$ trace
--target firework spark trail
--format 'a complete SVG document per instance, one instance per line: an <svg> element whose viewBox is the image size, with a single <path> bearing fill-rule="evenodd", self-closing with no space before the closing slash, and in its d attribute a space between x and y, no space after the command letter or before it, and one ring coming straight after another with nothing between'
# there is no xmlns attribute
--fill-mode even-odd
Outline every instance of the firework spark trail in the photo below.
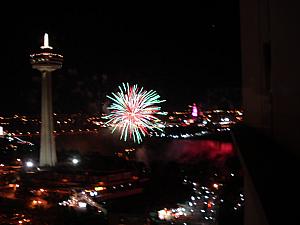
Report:
<svg viewBox="0 0 300 225"><path fill-rule="evenodd" d="M160 113L160 107L155 104L157 104L166 101L164 100L159 100L160 96L154 90L147 91L140 87L139 89L137 85L130 86L129 83L122 83L122 86L118 86L119 90L117 93L112 93L112 98L111 96L107 96L111 101L112 99L112 104L107 108L111 111L110 115L103 117L109 121L105 122L113 127L112 133L118 128L121 133L120 138L126 141L128 137L135 142L139 143L142 141L142 137L144 137L150 132L148 131L156 129L162 131L161 127L163 127L158 121L160 120L154 115Z"/></svg>

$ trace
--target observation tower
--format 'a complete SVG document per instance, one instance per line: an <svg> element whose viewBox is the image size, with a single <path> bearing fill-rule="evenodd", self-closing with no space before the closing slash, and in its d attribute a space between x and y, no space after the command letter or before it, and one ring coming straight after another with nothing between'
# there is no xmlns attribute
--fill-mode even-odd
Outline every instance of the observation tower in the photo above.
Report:
<svg viewBox="0 0 300 225"><path fill-rule="evenodd" d="M57 159L55 144L54 133L53 135L54 128L53 121L52 98L52 72L61 68L63 63L63 56L54 52L52 47L49 44L49 40L48 35L49 34L45 33L44 38L44 44L40 47L40 51L36 53L30 55L30 60L33 69L36 69L40 71L42 76L42 80L41 111L41 116L40 149L40 153L39 166L55 166Z"/></svg>

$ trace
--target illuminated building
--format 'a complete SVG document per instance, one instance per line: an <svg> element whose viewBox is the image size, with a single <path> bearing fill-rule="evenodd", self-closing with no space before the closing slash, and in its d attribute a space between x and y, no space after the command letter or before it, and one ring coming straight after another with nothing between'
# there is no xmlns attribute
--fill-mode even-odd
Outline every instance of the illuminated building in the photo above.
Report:
<svg viewBox="0 0 300 225"><path fill-rule="evenodd" d="M194 103L192 107L192 115L193 117L197 117L198 115L198 110L196 104Z"/></svg>
<svg viewBox="0 0 300 225"><path fill-rule="evenodd" d="M30 59L33 69L36 69L40 71L42 75L42 82L41 117L41 130L40 153L40 166L55 166L57 159L56 153L55 142L53 134L53 122L52 99L52 90L51 85L52 81L52 72L62 67L63 56L55 53L54 54L52 48L49 44L48 34L46 33L44 36L44 45L40 47L40 52L30 55Z"/></svg>
<svg viewBox="0 0 300 225"><path fill-rule="evenodd" d="M3 128L4 127L0 126L0 138L4 136Z"/></svg>

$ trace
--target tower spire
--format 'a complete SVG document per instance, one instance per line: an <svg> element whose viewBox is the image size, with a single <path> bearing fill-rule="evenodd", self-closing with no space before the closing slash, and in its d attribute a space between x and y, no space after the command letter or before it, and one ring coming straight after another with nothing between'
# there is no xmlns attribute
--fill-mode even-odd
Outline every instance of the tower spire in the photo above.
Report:
<svg viewBox="0 0 300 225"><path fill-rule="evenodd" d="M49 38L48 33L45 33L44 36L44 43L42 47L41 45L41 49L54 49L50 46L49 45Z"/></svg>

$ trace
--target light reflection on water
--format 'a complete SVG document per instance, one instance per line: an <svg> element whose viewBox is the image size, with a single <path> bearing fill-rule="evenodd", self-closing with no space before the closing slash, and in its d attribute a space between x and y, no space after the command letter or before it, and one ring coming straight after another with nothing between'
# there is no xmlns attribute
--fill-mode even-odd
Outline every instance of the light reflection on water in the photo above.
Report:
<svg viewBox="0 0 300 225"><path fill-rule="evenodd" d="M221 162L235 154L232 143L227 140L216 140L208 139L191 140L183 139L185 140L175 139L171 140L159 139L153 139L149 138L139 145L133 143L120 141L117 136L115 136L106 131L95 134L73 135L63 135L55 137L58 151L65 150L77 150L83 153L94 151L104 155L110 155L125 148L135 147L137 151L136 157L142 161L156 160L169 161L174 161L182 163L197 161L199 159L206 159Z"/></svg>

